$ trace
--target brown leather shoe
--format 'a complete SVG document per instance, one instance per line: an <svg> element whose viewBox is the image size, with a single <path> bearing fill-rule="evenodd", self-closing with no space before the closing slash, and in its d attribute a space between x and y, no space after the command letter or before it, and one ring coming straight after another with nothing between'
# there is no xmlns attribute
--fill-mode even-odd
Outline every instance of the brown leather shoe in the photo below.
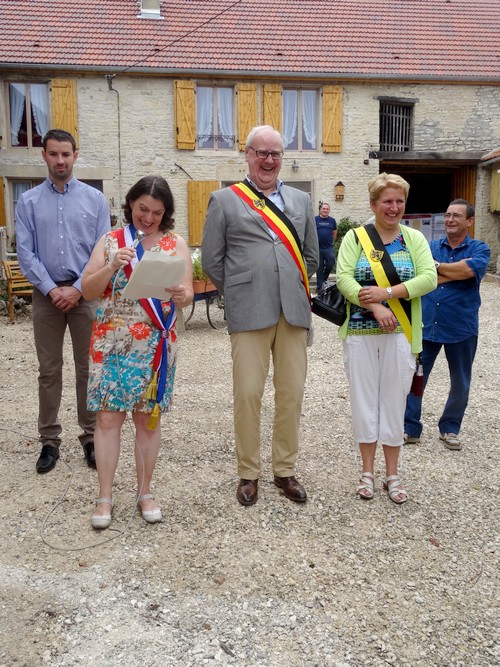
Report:
<svg viewBox="0 0 500 667"><path fill-rule="evenodd" d="M252 505L256 503L258 498L258 479L254 480L240 479L239 485L238 485L236 497L240 504L246 506Z"/></svg>
<svg viewBox="0 0 500 667"><path fill-rule="evenodd" d="M307 498L306 492L302 484L294 476L284 477L280 477L274 476L274 484L281 489L283 494L287 498L295 502L301 503L306 502Z"/></svg>

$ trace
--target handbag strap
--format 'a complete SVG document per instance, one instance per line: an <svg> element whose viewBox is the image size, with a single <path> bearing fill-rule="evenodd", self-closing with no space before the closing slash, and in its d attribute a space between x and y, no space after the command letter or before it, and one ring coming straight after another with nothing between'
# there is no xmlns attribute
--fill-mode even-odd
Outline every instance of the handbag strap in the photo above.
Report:
<svg viewBox="0 0 500 667"><path fill-rule="evenodd" d="M354 229L355 234L359 240L372 269L377 285L381 287L386 287L399 284L401 281L388 252L374 225L370 223L368 225ZM411 305L408 300L396 298L386 300L389 306L398 320L410 344L412 343Z"/></svg>

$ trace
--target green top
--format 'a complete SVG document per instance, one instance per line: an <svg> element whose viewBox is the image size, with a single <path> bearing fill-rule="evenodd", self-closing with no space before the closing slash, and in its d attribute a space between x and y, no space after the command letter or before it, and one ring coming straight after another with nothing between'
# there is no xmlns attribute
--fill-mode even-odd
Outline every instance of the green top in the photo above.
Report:
<svg viewBox="0 0 500 667"><path fill-rule="evenodd" d="M412 337L412 352L416 354L422 350L422 323L421 296L435 289L437 285L437 274L429 245L423 234L417 230L401 225L400 229L415 268L415 277L405 282L411 303ZM359 258L363 251L355 233L352 229L347 232L340 246L337 263L337 286L347 301L347 318L339 330L339 335L342 339L346 339L350 310L350 301L361 307L358 297L359 291L362 287L354 278L354 271Z"/></svg>

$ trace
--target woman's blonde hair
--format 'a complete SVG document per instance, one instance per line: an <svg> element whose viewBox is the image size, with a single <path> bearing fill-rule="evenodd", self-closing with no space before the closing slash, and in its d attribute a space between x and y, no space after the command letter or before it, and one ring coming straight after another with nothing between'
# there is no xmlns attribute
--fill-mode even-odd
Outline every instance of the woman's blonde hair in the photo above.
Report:
<svg viewBox="0 0 500 667"><path fill-rule="evenodd" d="M404 178L396 174L390 174L383 172L369 180L368 185L369 194L370 198L370 202L376 202L378 199L382 191L389 187L401 189L404 193L405 203L408 196L410 185Z"/></svg>

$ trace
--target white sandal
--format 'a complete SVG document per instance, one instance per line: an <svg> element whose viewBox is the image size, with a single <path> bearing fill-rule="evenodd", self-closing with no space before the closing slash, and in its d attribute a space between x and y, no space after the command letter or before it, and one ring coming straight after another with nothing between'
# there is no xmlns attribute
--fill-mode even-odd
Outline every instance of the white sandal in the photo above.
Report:
<svg viewBox="0 0 500 667"><path fill-rule="evenodd" d="M111 498L98 498L95 502L96 505L103 504L107 504L111 506L111 514L97 515L93 514L91 517L91 524L93 528L98 529L105 529L109 527L111 523L112 517L112 512L114 504L114 500Z"/></svg>
<svg viewBox="0 0 500 667"><path fill-rule="evenodd" d="M357 486L356 493L361 498L367 500L373 499L374 495L374 475L369 472L362 472L360 479L360 484ZM362 493L364 491L367 493Z"/></svg>
<svg viewBox="0 0 500 667"><path fill-rule="evenodd" d="M162 517L162 513L160 508L158 507L152 510L144 510L140 507L140 503L145 500L154 500L154 494L144 494L137 497L137 503L141 511L142 516L145 521L152 524L156 523L161 521Z"/></svg>
<svg viewBox="0 0 500 667"><path fill-rule="evenodd" d="M383 485L385 490L387 490L390 500L395 503L399 505L405 503L408 499L408 494L406 490L400 487L401 483L400 477L397 475L390 475L392 476L385 477ZM396 498L400 495L405 496L403 500Z"/></svg>

